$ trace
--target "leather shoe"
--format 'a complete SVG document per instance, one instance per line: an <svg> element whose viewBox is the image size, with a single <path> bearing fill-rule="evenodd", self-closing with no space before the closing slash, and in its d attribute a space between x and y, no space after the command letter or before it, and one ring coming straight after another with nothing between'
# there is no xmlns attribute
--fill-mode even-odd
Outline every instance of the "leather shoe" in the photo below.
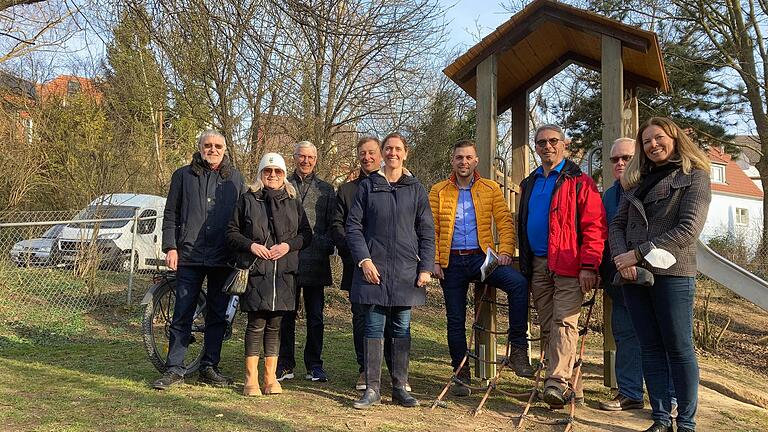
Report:
<svg viewBox="0 0 768 432"><path fill-rule="evenodd" d="M199 371L198 382L199 383L217 387L225 387L229 386L233 384L233 380L231 377L224 375L219 371L217 367L212 366L208 366L203 368Z"/></svg>
<svg viewBox="0 0 768 432"><path fill-rule="evenodd" d="M152 387L158 390L166 390L175 385L182 384L184 383L184 376L168 371L166 371L162 376L162 377L153 382Z"/></svg>
<svg viewBox="0 0 768 432"><path fill-rule="evenodd" d="M467 386L471 386L471 374L470 369L468 365L464 365L464 366L456 375L455 381L452 387L452 393L454 396L463 397L469 396L471 393L471 389Z"/></svg>
<svg viewBox="0 0 768 432"><path fill-rule="evenodd" d="M574 399L574 403L576 407L582 407L586 406L584 397L575 397ZM561 405L550 405L550 409L555 410L563 409L565 406L570 404L570 401L566 401L565 404Z"/></svg>
<svg viewBox="0 0 768 432"><path fill-rule="evenodd" d="M667 426L659 422L654 422L654 424L649 428L644 431L645 432L672 432L672 430L671 426Z"/></svg>
<svg viewBox="0 0 768 432"><path fill-rule="evenodd" d="M679 427L678 425L677 432L695 432L695 430L690 428L684 427Z"/></svg>
<svg viewBox="0 0 768 432"><path fill-rule="evenodd" d="M531 366L528 357L527 348L517 347L510 344L510 355L508 361L510 366L518 377L533 378L535 374L534 370Z"/></svg>
<svg viewBox="0 0 768 432"><path fill-rule="evenodd" d="M553 407L557 406L561 407L565 405L565 399L562 391L557 387L553 386L549 386L545 388L542 397L543 401Z"/></svg>
<svg viewBox="0 0 768 432"><path fill-rule="evenodd" d="M644 405L643 400L634 400L626 397L618 393L612 400L600 402L599 407L601 410L610 411L618 411L638 409L643 409Z"/></svg>

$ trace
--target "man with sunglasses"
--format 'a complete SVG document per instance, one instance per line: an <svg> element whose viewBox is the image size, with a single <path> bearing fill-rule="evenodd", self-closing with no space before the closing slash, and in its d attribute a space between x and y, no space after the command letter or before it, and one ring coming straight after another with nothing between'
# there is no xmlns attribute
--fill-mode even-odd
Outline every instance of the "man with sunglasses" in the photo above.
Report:
<svg viewBox="0 0 768 432"><path fill-rule="evenodd" d="M304 362L307 372L305 379L316 382L326 382L328 378L323 366L322 354L324 331L323 311L324 307L324 287L333 284L329 258L334 248L330 233L330 227L335 209L335 192L332 185L318 177L315 171L317 160L317 149L310 141L301 141L294 146L294 171L288 179L295 188L306 214L313 232L313 239L309 246L299 252L299 272L297 280L296 309L299 309L300 292L303 293L307 332L304 354ZM281 337L277 376L279 381L295 378L295 329L296 311L286 314L281 322L280 333Z"/></svg>
<svg viewBox="0 0 768 432"><path fill-rule="evenodd" d="M625 305L622 287L612 285L614 275L617 271L614 263L610 256L610 249L606 246L600 269L605 292L612 299L611 327L616 346L615 375L618 389L615 397L610 400L600 402L599 406L601 410L610 411L616 411L640 409L644 408L643 395L643 377L640 345L638 340L628 311ZM623 137L614 141L609 158L615 183L603 193L603 201L606 212L608 225L616 214L623 192L620 179L635 152L635 139ZM672 402L673 412L677 406L676 401L673 397ZM674 395L674 388L670 381L670 392Z"/></svg>
<svg viewBox="0 0 768 432"><path fill-rule="evenodd" d="M548 124L539 127L535 134L535 150L542 164L521 183L521 196L517 230L520 253L520 270L530 281L530 288L541 326L542 345L546 347L547 368L542 399L553 408L561 407L573 396L579 404L583 399L583 392L579 386L574 390L572 375L577 353L578 335L578 321L584 296L597 285L598 273L607 234L607 227L603 205L594 181L573 162L565 158L565 138L561 128L555 125Z"/></svg>
<svg viewBox="0 0 768 432"><path fill-rule="evenodd" d="M194 154L190 165L180 168L173 173L165 207L162 229L162 249L166 254L167 267L176 272L176 298L172 320L169 331L169 347L166 372L151 385L156 389L163 390L184 382L185 369L184 358L190 341L194 314L203 282L207 279L204 353L200 363L198 382L216 386L231 385L232 379L221 374L218 368L222 344L226 327L225 314L229 298L221 289L231 270L227 265L231 255L225 240L225 230L233 214L235 206L244 188L244 179L240 172L233 167L226 153L226 142L223 135L213 130L205 130L198 139L199 151Z"/></svg>

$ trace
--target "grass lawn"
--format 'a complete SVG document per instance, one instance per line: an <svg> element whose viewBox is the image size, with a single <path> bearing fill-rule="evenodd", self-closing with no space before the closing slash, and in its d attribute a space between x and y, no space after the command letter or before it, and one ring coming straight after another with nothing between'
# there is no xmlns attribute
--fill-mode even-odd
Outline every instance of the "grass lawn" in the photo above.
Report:
<svg viewBox="0 0 768 432"><path fill-rule="evenodd" d="M52 306L0 302L0 431L140 431L163 430L186 431L344 431L357 430L404 431L504 430L513 428L512 418L522 411L524 402L495 394L490 398L482 415L473 418L469 412L479 401L479 396L462 399L448 397L448 409L407 409L390 404L388 378L383 379L384 405L363 412L352 409L351 404L358 394L353 388L357 375L351 332L351 316L345 294L329 287L326 291L326 327L324 349L325 366L330 378L329 383L312 383L303 379L302 346L297 347L297 378L284 383L285 394L252 398L242 398L244 315L239 315L231 339L224 343L221 370L236 377L237 387L226 389L197 386L192 378L188 384L163 392L150 389L149 384L160 375L145 358L141 336L141 305L125 306L123 300L82 314L68 315ZM422 405L428 406L440 391L451 373L444 331L445 320L440 291L433 287L429 293L427 305L416 310L412 326L413 342L410 382ZM764 410L713 405L729 430L767 430L768 420ZM593 406L610 394L602 385L602 366L596 358L584 366L587 404ZM591 421L585 416L577 430L642 430L628 428L604 428L600 425L616 423L610 416ZM522 393L532 382L505 374L504 390ZM531 410L534 415L551 418L565 418L565 411L553 412L538 404ZM601 354L602 338L598 335L589 339L588 348L595 358ZM554 427L529 424L526 430L539 431L562 430L562 426ZM298 321L297 342L304 341L304 321ZM630 419L648 426L647 411L644 416ZM23 319L19 319L20 308L24 308Z"/></svg>

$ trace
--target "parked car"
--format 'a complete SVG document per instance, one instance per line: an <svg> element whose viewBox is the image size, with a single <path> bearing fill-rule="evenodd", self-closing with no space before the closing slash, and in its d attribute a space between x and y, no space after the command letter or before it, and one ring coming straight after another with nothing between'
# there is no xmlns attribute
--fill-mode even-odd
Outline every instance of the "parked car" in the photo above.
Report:
<svg viewBox="0 0 768 432"><path fill-rule="evenodd" d="M134 268L138 270L165 268L165 255L161 249L162 227L162 215L166 200L164 197L142 194L110 194L98 197L79 213L74 221L65 226L58 240L58 245L63 263L73 263L82 258L90 251L97 252L101 267L119 271L130 271L131 252L133 248ZM77 222L95 219L126 219L117 221ZM151 219L135 221L129 219L135 217Z"/></svg>
<svg viewBox="0 0 768 432"><path fill-rule="evenodd" d="M58 224L50 227L41 237L24 240L14 244L10 252L11 259L19 266L25 266L54 267L62 264L61 261L57 241L65 226L64 224Z"/></svg>

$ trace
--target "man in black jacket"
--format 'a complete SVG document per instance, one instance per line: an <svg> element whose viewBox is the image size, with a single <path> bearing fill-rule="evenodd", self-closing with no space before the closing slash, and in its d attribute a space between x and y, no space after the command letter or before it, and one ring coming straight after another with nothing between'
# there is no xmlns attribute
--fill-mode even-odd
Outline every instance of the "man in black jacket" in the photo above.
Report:
<svg viewBox="0 0 768 432"><path fill-rule="evenodd" d="M335 192L332 185L320 179L314 171L317 161L317 149L311 142L303 141L296 144L294 154L294 172L288 179L295 188L305 211L313 232L311 245L299 252L299 270L296 296L298 309L299 292L303 292L307 331L307 339L304 351L304 363L307 371L306 380L325 382L328 378L323 368L322 353L324 330L323 310L324 306L324 287L332 284L332 278L329 258L333 251L333 244L329 235L330 223L335 206ZM289 312L283 318L280 331L281 341L277 375L280 381L294 378L295 358L295 312Z"/></svg>
<svg viewBox="0 0 768 432"><path fill-rule="evenodd" d="M231 271L227 265L230 253L225 241L225 230L244 187L243 176L231 164L226 152L226 144L224 136L214 130L205 130L198 139L199 152L194 154L191 164L178 169L173 174L164 212L162 248L166 255L167 267L177 272L176 300L170 329L167 368L163 376L153 383L153 388L163 390L182 382L186 373L184 358L190 341L193 318L204 279L208 282L207 292L206 329L204 337L204 353L200 363L199 382L217 386L225 386L232 383L231 378L222 375L218 369L223 338L226 327L225 314L229 297L222 292L223 283Z"/></svg>
<svg viewBox="0 0 768 432"><path fill-rule="evenodd" d="M343 263L343 271L340 289L347 291L351 288L352 278L356 265L353 261L346 241L345 230L346 218L355 198L359 183L371 173L380 169L382 158L379 139L373 137L362 137L357 144L357 153L360 166L360 171L357 178L340 186L337 192L335 213L331 225L331 236L337 248ZM363 353L364 341L365 311L360 304L351 303L354 345L360 376L354 387L358 390L366 390ZM385 360L389 369L391 370L391 337L387 337L392 329L385 329ZM410 392L410 386L406 383L406 390Z"/></svg>

